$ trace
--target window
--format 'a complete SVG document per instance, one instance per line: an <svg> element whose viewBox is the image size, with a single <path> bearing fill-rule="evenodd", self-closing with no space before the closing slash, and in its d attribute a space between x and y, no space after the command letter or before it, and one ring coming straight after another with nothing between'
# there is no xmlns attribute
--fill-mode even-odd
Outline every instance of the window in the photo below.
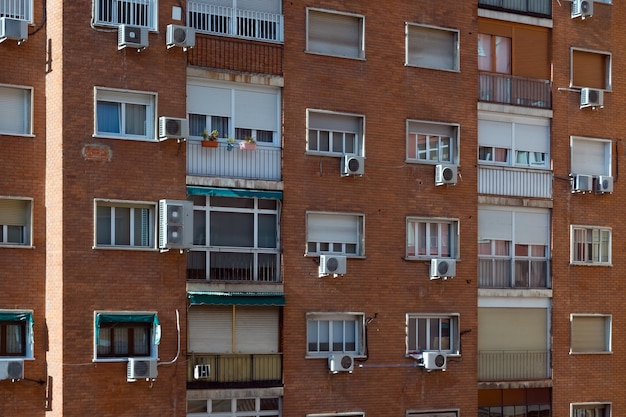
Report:
<svg viewBox="0 0 626 417"><path fill-rule="evenodd" d="M275 282L280 281L279 258L280 253L279 232L279 218L280 200L266 198L240 198L221 195L195 195L190 198L194 204L194 249L188 253L188 279L206 279L222 281L252 281ZM228 189L211 189L214 194L230 194Z"/></svg>
<svg viewBox="0 0 626 417"><path fill-rule="evenodd" d="M458 314L448 315L431 315L407 314L407 354L416 353L423 351L440 351L452 354L459 354L459 327L458 323L459 319Z"/></svg>
<svg viewBox="0 0 626 417"><path fill-rule="evenodd" d="M571 404L571 417L611 417L611 403L583 403L581 404ZM602 0L595 0L600 1Z"/></svg>
<svg viewBox="0 0 626 417"><path fill-rule="evenodd" d="M253 137L258 145L279 146L280 142L280 90L273 88L246 85L245 86L228 83L206 82L198 80L188 82L187 95L187 107L189 115L190 137L194 139L200 140L205 129L209 132L217 130L222 141L228 138L243 139L248 136Z"/></svg>
<svg viewBox="0 0 626 417"><path fill-rule="evenodd" d="M454 164L458 163L458 139L459 125L446 124L407 120L407 160L413 162L419 162L442 163Z"/></svg>
<svg viewBox="0 0 626 417"><path fill-rule="evenodd" d="M511 74L511 47L512 41L510 37L499 36L487 34L478 34L478 60L479 70L507 74Z"/></svg>
<svg viewBox="0 0 626 417"><path fill-rule="evenodd" d="M281 397L255 397L251 398L233 398L211 399L187 399L187 411L188 415L205 415L225 417L238 417L244 415L247 417L277 417L281 416Z"/></svg>
<svg viewBox="0 0 626 417"><path fill-rule="evenodd" d="M326 10L307 8L307 40L306 51L312 53L316 53L348 58L365 58L364 41L364 17L359 15L335 12Z"/></svg>
<svg viewBox="0 0 626 417"><path fill-rule="evenodd" d="M95 135L114 138L144 140L155 140L155 110L156 94L151 93L120 91L105 89L95 87Z"/></svg>
<svg viewBox="0 0 626 417"><path fill-rule="evenodd" d="M18 245L23 246L28 246L32 245L31 239L32 211L32 200L28 199L4 198L0 196L0 246Z"/></svg>
<svg viewBox="0 0 626 417"><path fill-rule="evenodd" d="M579 226L571 226L571 263L590 264L611 265L611 248L612 232L610 228Z"/></svg>
<svg viewBox="0 0 626 417"><path fill-rule="evenodd" d="M458 238L459 228L457 220L439 219L429 219L413 218L409 217L407 220L407 249L406 254L407 258L458 258Z"/></svg>
<svg viewBox="0 0 626 417"><path fill-rule="evenodd" d="M415 410L407 410L406 417L459 417L460 409L440 410L438 409L436 410L421 411Z"/></svg>
<svg viewBox="0 0 626 417"><path fill-rule="evenodd" d="M148 203L137 203L120 201L95 200L95 247L147 248L151 249L155 247L155 205Z"/></svg>
<svg viewBox="0 0 626 417"><path fill-rule="evenodd" d="M307 255L316 255L330 253L356 256L360 256L364 255L364 216L359 214L310 212L306 214L307 237Z"/></svg>
<svg viewBox="0 0 626 417"><path fill-rule="evenodd" d="M518 209L486 206L478 209L478 227L479 287L486 288L548 288L550 284L548 278L549 271L550 211L542 209Z"/></svg>
<svg viewBox="0 0 626 417"><path fill-rule="evenodd" d="M331 353L352 353L356 355L364 355L363 341L364 327L364 315L351 313L307 313L307 355L314 357L326 357Z"/></svg>
<svg viewBox="0 0 626 417"><path fill-rule="evenodd" d="M611 175L612 169L611 160L612 162L612 142L609 140L596 139L577 137L571 137L571 164L572 174L579 174L599 176L600 175Z"/></svg>
<svg viewBox="0 0 626 417"><path fill-rule="evenodd" d="M0 357L12 357L33 358L33 312L9 310L0 310Z"/></svg>
<svg viewBox="0 0 626 417"><path fill-rule="evenodd" d="M307 112L307 151L333 156L341 156L345 154L350 154L364 156L364 127L365 123L364 116L344 113L336 113L319 110L309 110Z"/></svg>
<svg viewBox="0 0 626 417"><path fill-rule="evenodd" d="M506 389L478 389L478 417L515 416L524 416L547 417L551 416L551 388L510 388Z"/></svg>
<svg viewBox="0 0 626 417"><path fill-rule="evenodd" d="M459 32L455 30L425 26L413 24L406 24L406 65L443 70L459 71Z"/></svg>
<svg viewBox="0 0 626 417"><path fill-rule="evenodd" d="M527 168L550 169L550 123L548 119L528 117L506 117L495 114L482 112L478 124L478 138L479 144L478 157L479 163L484 164Z"/></svg>
<svg viewBox="0 0 626 417"><path fill-rule="evenodd" d="M7 17L27 21L31 23L33 18L32 13L33 8L32 5L32 0L14 0L10 1L0 1L0 17Z"/></svg>
<svg viewBox="0 0 626 417"><path fill-rule="evenodd" d="M152 30L157 30L157 18L158 0L94 0L94 12L95 24L101 25L116 26L122 24L126 24L136 26L146 27Z"/></svg>
<svg viewBox="0 0 626 417"><path fill-rule="evenodd" d="M571 344L570 353L592 353L611 352L612 336L611 326L612 318L610 315L593 315L573 314L570 316L571 326Z"/></svg>
<svg viewBox="0 0 626 417"><path fill-rule="evenodd" d="M11 135L28 135L32 134L32 101L33 89L29 87L24 87L0 85L0 135L4 134Z"/></svg>
<svg viewBox="0 0 626 417"><path fill-rule="evenodd" d="M340 413L334 413L312 414L307 414L306 417L365 417L365 414L361 412L344 412Z"/></svg>
<svg viewBox="0 0 626 417"><path fill-rule="evenodd" d="M571 48L571 63L570 86L575 87L587 87L611 91L612 87L612 78L611 67L612 57L611 53Z"/></svg>
<svg viewBox="0 0 626 417"><path fill-rule="evenodd" d="M95 312L95 350L94 354L96 359L111 358L144 357L157 357L157 346L160 342L160 325L156 313L146 312Z"/></svg>

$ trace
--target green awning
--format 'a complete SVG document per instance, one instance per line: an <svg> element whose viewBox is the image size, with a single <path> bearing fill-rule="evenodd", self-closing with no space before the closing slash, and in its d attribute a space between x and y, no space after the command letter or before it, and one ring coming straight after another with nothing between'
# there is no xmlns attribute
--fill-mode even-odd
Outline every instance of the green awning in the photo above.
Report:
<svg viewBox="0 0 626 417"><path fill-rule="evenodd" d="M157 317L157 314L153 313L141 313L137 314L127 313L96 313L95 322L95 336L97 341L99 341L99 332L101 323L151 323L154 327L154 344L160 344L160 324Z"/></svg>
<svg viewBox="0 0 626 417"><path fill-rule="evenodd" d="M27 312L19 311L20 312L0 311L0 321L27 321L31 323L33 322L33 317L31 312Z"/></svg>
<svg viewBox="0 0 626 417"><path fill-rule="evenodd" d="M283 200L283 192L279 191L262 190L246 189L222 188L211 187L187 186L187 195L203 195L225 197L243 197L265 199Z"/></svg>
<svg viewBox="0 0 626 417"><path fill-rule="evenodd" d="M277 293L261 292L257 293L247 292L189 292L188 295L191 305L246 305L285 306L284 293Z"/></svg>

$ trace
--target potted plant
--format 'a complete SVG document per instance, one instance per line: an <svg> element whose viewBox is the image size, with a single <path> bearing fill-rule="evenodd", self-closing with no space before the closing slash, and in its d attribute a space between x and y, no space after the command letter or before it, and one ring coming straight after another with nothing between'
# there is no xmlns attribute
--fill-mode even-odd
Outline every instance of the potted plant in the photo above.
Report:
<svg viewBox="0 0 626 417"><path fill-rule="evenodd" d="M219 136L219 132L216 130L212 130L209 134L206 129L202 132L203 141L202 139L201 143L202 147L204 147L217 148L219 144L217 140Z"/></svg>
<svg viewBox="0 0 626 417"><path fill-rule="evenodd" d="M244 138L244 140L239 143L240 147L240 149L245 150L255 150L257 149L257 145L253 137L249 136L248 136Z"/></svg>
<svg viewBox="0 0 626 417"><path fill-rule="evenodd" d="M235 139L231 137L230 137L228 138L227 139L227 151L232 151L233 147L234 149Z"/></svg>

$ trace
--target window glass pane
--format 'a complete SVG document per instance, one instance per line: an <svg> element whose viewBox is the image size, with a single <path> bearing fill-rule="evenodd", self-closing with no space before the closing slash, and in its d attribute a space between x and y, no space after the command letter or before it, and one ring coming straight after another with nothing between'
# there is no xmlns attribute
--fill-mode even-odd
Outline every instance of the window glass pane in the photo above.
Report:
<svg viewBox="0 0 626 417"><path fill-rule="evenodd" d="M258 217L259 228L258 233L258 247L267 248L276 248L277 244L276 240L277 234L276 215L263 214L259 214Z"/></svg>
<svg viewBox="0 0 626 417"><path fill-rule="evenodd" d="M130 245L130 208L120 207L114 207L115 215L115 245Z"/></svg>
<svg viewBox="0 0 626 417"><path fill-rule="evenodd" d="M20 354L24 352L24 336L23 331L25 327L20 324L10 324L10 323L6 325L6 352L9 354Z"/></svg>
<svg viewBox="0 0 626 417"><path fill-rule="evenodd" d="M238 399L236 400L237 406L237 411L255 411L255 404L256 400L253 398L248 398L246 399Z"/></svg>
<svg viewBox="0 0 626 417"><path fill-rule="evenodd" d="M318 350L317 346L318 338L318 321L312 320L307 321L307 331L308 349L310 352L314 352Z"/></svg>
<svg viewBox="0 0 626 417"><path fill-rule="evenodd" d="M261 398L260 401L260 409L261 411L266 410L278 410L279 404L279 399L277 398Z"/></svg>
<svg viewBox="0 0 626 417"><path fill-rule="evenodd" d="M98 333L98 342L97 351L98 355L107 355L111 353L111 328L101 327Z"/></svg>
<svg viewBox="0 0 626 417"><path fill-rule="evenodd" d="M318 322L319 326L319 351L327 352L330 351L330 343L329 339L330 335L329 331L330 329L329 325L329 321L325 320L321 320Z"/></svg>
<svg viewBox="0 0 626 417"><path fill-rule="evenodd" d="M343 321L339 320L331 321L333 335L332 336L333 345L332 350L336 352L343 352L343 339L344 341L343 333L344 335Z"/></svg>
<svg viewBox="0 0 626 417"><path fill-rule="evenodd" d="M258 202L258 207L259 209L272 210L276 210L277 206L277 200L265 199L259 199Z"/></svg>
<svg viewBox="0 0 626 417"><path fill-rule="evenodd" d="M244 208L254 208L254 200L247 198L222 197L221 197L211 197L210 201L210 205L216 207Z"/></svg>
<svg viewBox="0 0 626 417"><path fill-rule="evenodd" d="M207 129L206 122L206 116L197 114L189 114L189 132L190 136L202 136L203 130Z"/></svg>
<svg viewBox="0 0 626 417"><path fill-rule="evenodd" d="M113 348L115 354L118 355L128 354L129 353L128 349L129 345L128 340L128 328L124 327L114 327L112 335L113 335L113 339L114 343Z"/></svg>
<svg viewBox="0 0 626 417"><path fill-rule="evenodd" d="M261 130L257 130L256 133L256 142L263 143L272 143L273 141L273 132L271 131Z"/></svg>
<svg viewBox="0 0 626 417"><path fill-rule="evenodd" d="M132 135L147 136L146 125L146 105L130 104L125 104L125 114L126 128L125 133Z"/></svg>
<svg viewBox="0 0 626 417"><path fill-rule="evenodd" d="M211 400L212 410L212 412L230 412L231 410L231 406L232 400L228 399L224 400Z"/></svg>
<svg viewBox="0 0 626 417"><path fill-rule="evenodd" d="M357 321L344 321L345 331L345 350L348 352L356 352L356 329Z"/></svg>
<svg viewBox="0 0 626 417"><path fill-rule="evenodd" d="M422 27L410 25L408 39L408 64L413 65L430 68L454 70L458 69L457 58L457 49L456 32L434 28Z"/></svg>
<svg viewBox="0 0 626 417"><path fill-rule="evenodd" d="M238 213L216 212L210 212L210 246L217 246L248 247L254 247L254 215L251 213Z"/></svg>
<svg viewBox="0 0 626 417"><path fill-rule="evenodd" d="M206 245L206 212L197 210L194 211L193 220L194 233L193 234L193 245Z"/></svg>
<svg viewBox="0 0 626 417"><path fill-rule="evenodd" d="M428 344L427 343L428 339L427 338L427 319L423 318L419 318L417 321L418 325L418 350L428 350L429 348Z"/></svg>
<svg viewBox="0 0 626 417"><path fill-rule="evenodd" d="M134 349L133 354L140 356L142 355L147 356L150 354L149 348L150 344L150 335L149 328L145 327L133 327L132 330L134 334Z"/></svg>
<svg viewBox="0 0 626 417"><path fill-rule="evenodd" d="M103 206L98 206L96 210L97 214L96 237L96 243L100 245L112 245L111 236L111 207Z"/></svg>
<svg viewBox="0 0 626 417"><path fill-rule="evenodd" d="M97 103L97 132L116 133L121 133L120 123L121 106L119 103L99 101Z"/></svg>
<svg viewBox="0 0 626 417"><path fill-rule="evenodd" d="M210 130L218 130L220 138L226 138L230 135L229 124L229 118L220 116L211 116L211 126Z"/></svg>
<svg viewBox="0 0 626 417"><path fill-rule="evenodd" d="M133 208L134 225L133 236L134 236L133 245L135 246L148 247L150 244L150 220L151 222L149 211L147 208Z"/></svg>
<svg viewBox="0 0 626 417"><path fill-rule="evenodd" d="M7 242L12 243L19 244L26 243L24 235L25 228L22 226L12 226L8 225L7 228ZM1 242L1 236L0 239Z"/></svg>

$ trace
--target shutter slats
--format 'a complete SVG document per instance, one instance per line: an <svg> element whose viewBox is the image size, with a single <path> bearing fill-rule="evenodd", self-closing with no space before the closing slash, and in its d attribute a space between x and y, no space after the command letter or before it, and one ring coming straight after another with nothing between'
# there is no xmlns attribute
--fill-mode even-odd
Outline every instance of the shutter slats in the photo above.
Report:
<svg viewBox="0 0 626 417"><path fill-rule="evenodd" d="M28 200L10 199L0 199L0 225L23 226L27 225L29 210L28 211L29 202Z"/></svg>

